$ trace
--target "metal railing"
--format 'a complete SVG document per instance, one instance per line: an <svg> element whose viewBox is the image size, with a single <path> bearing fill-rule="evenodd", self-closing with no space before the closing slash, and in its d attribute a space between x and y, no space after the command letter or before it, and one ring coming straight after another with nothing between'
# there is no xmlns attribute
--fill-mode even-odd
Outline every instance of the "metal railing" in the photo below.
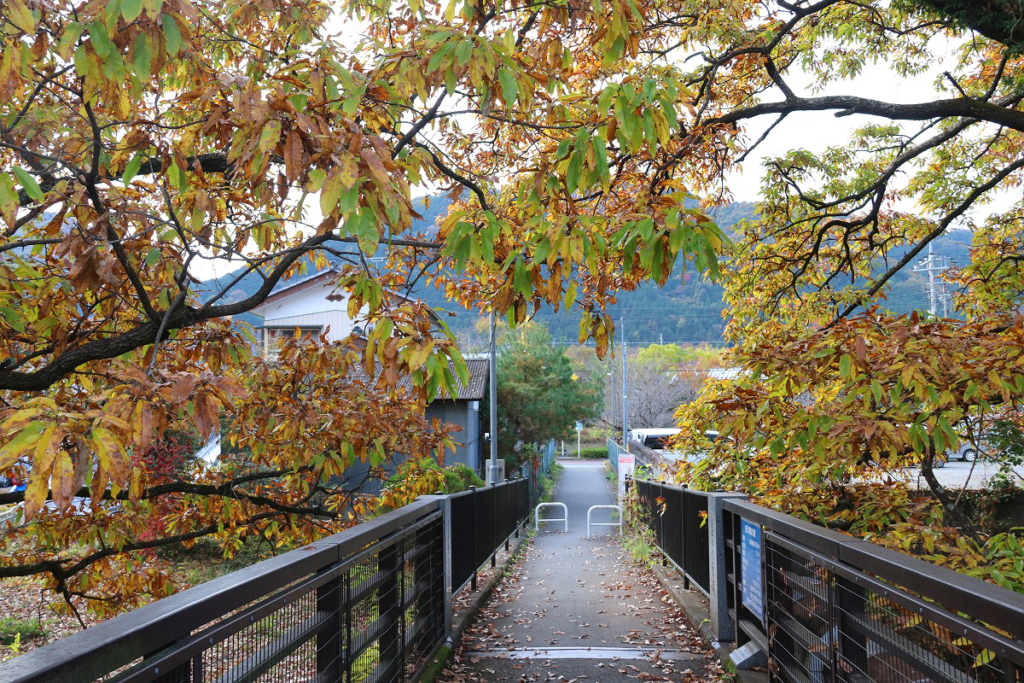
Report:
<svg viewBox="0 0 1024 683"><path fill-rule="evenodd" d="M708 517L709 507L708 502L709 494L649 480L637 479L631 481L631 485L636 487L642 510L642 521L652 530L657 546L667 560L676 566L685 578L687 583L692 581L706 596L711 594L711 568Z"/></svg>
<svg viewBox="0 0 1024 683"><path fill-rule="evenodd" d="M478 489L472 488L468 491L448 496L451 513L450 518L452 538L452 566L451 589L454 594L469 583L475 591L478 569L489 561L493 563L495 552L503 543L508 550L508 539L513 535L518 536L520 527L528 517L535 494L528 479L518 479L494 486Z"/></svg>
<svg viewBox="0 0 1024 683"><path fill-rule="evenodd" d="M772 679L796 683L851 681L986 683L1024 682L1024 595L752 504L735 500L725 502L724 532L730 613L734 617L736 645L753 641L767 652Z"/></svg>
<svg viewBox="0 0 1024 683"><path fill-rule="evenodd" d="M88 683L111 680L120 683L246 683L258 681L347 681L365 683L415 681L451 632L451 598L507 538L518 533L528 517L531 502L528 481L521 479L452 496L429 496L322 540L168 597L23 655L0 666L0 679L6 683ZM473 525L473 534L465 531L466 520Z"/></svg>

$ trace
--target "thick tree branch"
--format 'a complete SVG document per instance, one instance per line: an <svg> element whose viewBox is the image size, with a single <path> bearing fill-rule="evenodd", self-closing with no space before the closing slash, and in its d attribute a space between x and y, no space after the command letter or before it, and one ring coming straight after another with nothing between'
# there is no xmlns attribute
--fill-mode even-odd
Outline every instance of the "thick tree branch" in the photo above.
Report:
<svg viewBox="0 0 1024 683"><path fill-rule="evenodd" d="M764 115L775 115L815 111L837 111L836 117L859 114L876 116L893 120L925 120L960 117L972 118L997 124L1024 133L1024 113L1001 105L1015 103L1018 99L1008 97L994 103L970 98L954 98L914 104L898 104L854 96L823 96L807 98L798 97L778 102L763 103L727 112L704 121L706 126L737 123Z"/></svg>

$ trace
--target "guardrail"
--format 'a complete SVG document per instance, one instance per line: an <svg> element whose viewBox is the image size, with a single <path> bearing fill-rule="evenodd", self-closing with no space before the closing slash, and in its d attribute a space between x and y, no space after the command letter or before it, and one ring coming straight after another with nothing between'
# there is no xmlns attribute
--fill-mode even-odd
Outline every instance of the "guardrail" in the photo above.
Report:
<svg viewBox="0 0 1024 683"><path fill-rule="evenodd" d="M920 683L927 681L966 683L1024 683L1024 595L751 503L738 494L700 492L647 480L631 480L639 500L642 522L649 525L665 558L710 598L712 627L719 640L732 640L742 654L735 664L755 663L758 649L766 655L772 679L788 683L863 682Z"/></svg>
<svg viewBox="0 0 1024 683"><path fill-rule="evenodd" d="M864 681L978 683L1024 681L1024 596L987 582L746 502L733 500L724 503L724 542L728 555L728 587L737 645L753 640L769 655L769 667L778 680L804 683L829 680Z"/></svg>
<svg viewBox="0 0 1024 683"><path fill-rule="evenodd" d="M23 655L0 666L0 679L6 683L90 683L113 676L118 683L239 683L260 680L349 681L415 681L451 632L451 597L481 565L527 521L531 502L528 481L522 479L451 496L429 496L322 540L173 595ZM466 519L474 530L467 533Z"/></svg>
<svg viewBox="0 0 1024 683"><path fill-rule="evenodd" d="M538 504L535 509L535 531L539 531L541 522L560 522L564 524L564 532L568 533L568 510L566 504L561 502L548 502ZM541 518L541 510L547 507L560 507L564 515L560 518Z"/></svg>
<svg viewBox="0 0 1024 683"><path fill-rule="evenodd" d="M706 595L710 597L712 593L713 558L716 570L719 556L714 552L710 534L712 522L720 519L722 502L736 494L717 494L697 491L650 480L636 479L629 482L635 487L641 504L643 521L653 532L657 546L662 552L666 561L673 563L683 576L687 588L691 581ZM728 631L730 624L724 624L723 630Z"/></svg>
<svg viewBox="0 0 1024 683"><path fill-rule="evenodd" d="M529 479L518 479L497 486L478 489L473 487L468 491L446 497L450 511L450 522L452 538L452 571L451 588L453 593L457 592L469 582L475 591L478 569L490 560L493 564L495 550L504 543L507 551L509 536L518 536L520 527L529 515L533 495Z"/></svg>
<svg viewBox="0 0 1024 683"><path fill-rule="evenodd" d="M621 537L622 533L622 529L623 519L621 506L617 505L596 505L590 507L587 512L587 539L592 538L591 527L595 526L600 527L617 527ZM592 512L599 509L608 509L614 511L618 517L617 521L609 522L591 522L591 516Z"/></svg>

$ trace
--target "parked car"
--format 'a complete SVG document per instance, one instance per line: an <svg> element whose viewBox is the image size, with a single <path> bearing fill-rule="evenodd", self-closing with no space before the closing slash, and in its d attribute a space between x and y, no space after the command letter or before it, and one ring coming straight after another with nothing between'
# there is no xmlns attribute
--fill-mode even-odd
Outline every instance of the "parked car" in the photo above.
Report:
<svg viewBox="0 0 1024 683"><path fill-rule="evenodd" d="M631 441L639 442L648 448L659 452L665 449L668 441L672 437L678 434L681 430L673 428L642 428L638 429L630 430L629 437Z"/></svg>
<svg viewBox="0 0 1024 683"><path fill-rule="evenodd" d="M686 461L689 462L697 462L703 459L707 454L702 451L695 451L687 453L665 450L660 454L668 460L676 462ZM704 436L708 441L713 443L719 439L719 432L715 430L709 430L704 432Z"/></svg>

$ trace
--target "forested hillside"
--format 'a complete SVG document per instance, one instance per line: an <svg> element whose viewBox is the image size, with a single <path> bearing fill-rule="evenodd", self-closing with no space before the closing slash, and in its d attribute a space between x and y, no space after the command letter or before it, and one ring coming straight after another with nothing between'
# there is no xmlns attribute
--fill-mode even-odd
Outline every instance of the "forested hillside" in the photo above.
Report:
<svg viewBox="0 0 1024 683"><path fill-rule="evenodd" d="M627 341L642 344L659 343L720 343L725 324L722 314L722 287L684 273L680 263L674 275L663 288L649 282L634 292L624 292L608 311L617 321L621 318ZM915 273L909 266L894 279L887 307L894 312L908 313L914 310L927 310L929 303L926 273ZM444 317L450 326L462 336L473 338L480 317L473 311L467 311L446 300L442 293L432 288L422 288L414 294L439 311L455 313L453 317ZM578 337L579 318L576 314L541 310L535 319L546 326L557 343L574 343ZM953 265L964 265L968 258L969 233L955 230L935 242L934 255L948 257ZM427 202L420 198L417 208L424 218L413 225L415 229L429 234L434 231L437 219L446 214L449 201L445 196L435 196ZM755 204L746 202L738 202L716 210L715 219L727 233L739 222L755 216ZM231 301L243 298L256 289L260 281L258 276L250 274L236 285L225 300ZM238 275L229 274L209 282L211 291L228 283ZM257 326L263 321L257 316L245 313L237 319Z"/></svg>

